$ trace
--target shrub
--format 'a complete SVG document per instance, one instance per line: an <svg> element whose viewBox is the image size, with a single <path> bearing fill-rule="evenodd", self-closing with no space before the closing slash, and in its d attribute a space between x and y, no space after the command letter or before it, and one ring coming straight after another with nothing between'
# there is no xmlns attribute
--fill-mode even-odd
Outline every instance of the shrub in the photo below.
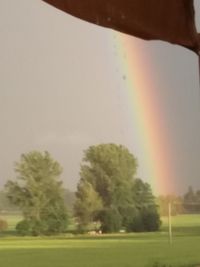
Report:
<svg viewBox="0 0 200 267"><path fill-rule="evenodd" d="M111 208L109 209L107 209L102 212L100 218L101 216L101 224L102 224L101 228L104 233L119 232L120 228L121 230L122 223L122 219L120 214L117 209Z"/></svg>
<svg viewBox="0 0 200 267"><path fill-rule="evenodd" d="M160 219L159 215L156 209L141 208L143 209L139 209L133 212L132 217L126 224L125 226L128 232L138 232L155 231L159 230L161 222Z"/></svg>
<svg viewBox="0 0 200 267"><path fill-rule="evenodd" d="M25 220L23 220L19 222L16 226L16 230L19 235L24 235L22 236L30 234L30 230L31 226L29 221Z"/></svg>
<svg viewBox="0 0 200 267"><path fill-rule="evenodd" d="M47 222L39 220L32 220L31 223L31 235L36 236L42 235L47 233L48 225L47 227Z"/></svg>
<svg viewBox="0 0 200 267"><path fill-rule="evenodd" d="M144 226L145 231L155 231L159 230L161 223L159 215L156 209L145 209L141 211L142 215L142 218Z"/></svg>
<svg viewBox="0 0 200 267"><path fill-rule="evenodd" d="M30 219L32 220L26 220L26 219L19 222L16 226L17 233L20 235L31 235L35 236L44 235L50 235L59 233L63 233L66 229L67 225L67 219L65 216L61 218L58 219L58 218L51 216L50 216L45 219L40 220L36 220Z"/></svg>
<svg viewBox="0 0 200 267"><path fill-rule="evenodd" d="M43 232L48 235L53 234L62 233L66 231L68 223L68 218L67 214L63 215L58 218L57 217L52 215L53 216L48 216L45 221L46 227Z"/></svg>
<svg viewBox="0 0 200 267"><path fill-rule="evenodd" d="M135 211L133 215L132 219L126 227L127 227L127 231L130 232L141 232L145 231L145 229L142 215L140 211Z"/></svg>

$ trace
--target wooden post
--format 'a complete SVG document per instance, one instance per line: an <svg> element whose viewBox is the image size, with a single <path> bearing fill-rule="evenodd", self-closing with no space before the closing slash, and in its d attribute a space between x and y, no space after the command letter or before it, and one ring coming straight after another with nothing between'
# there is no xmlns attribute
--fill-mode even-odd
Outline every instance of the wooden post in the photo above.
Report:
<svg viewBox="0 0 200 267"><path fill-rule="evenodd" d="M171 216L171 202L169 202L168 205L168 224L169 238L169 244L172 244L172 231Z"/></svg>

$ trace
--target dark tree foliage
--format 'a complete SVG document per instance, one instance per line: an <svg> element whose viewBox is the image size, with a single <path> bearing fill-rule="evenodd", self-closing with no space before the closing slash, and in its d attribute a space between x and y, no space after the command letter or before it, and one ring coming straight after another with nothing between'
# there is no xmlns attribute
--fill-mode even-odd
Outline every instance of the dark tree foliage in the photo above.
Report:
<svg viewBox="0 0 200 267"><path fill-rule="evenodd" d="M110 233L117 232L121 229L122 225L122 217L118 210L115 208L108 208L110 209L105 209L99 214L99 218L101 222L101 228L104 233Z"/></svg>
<svg viewBox="0 0 200 267"><path fill-rule="evenodd" d="M141 179L135 179L133 185L132 189L133 197L133 202L135 206L135 207L132 212L129 213L129 219L127 222L126 227L128 231L134 231L138 232L147 231L157 231L159 228L161 223L157 205L156 204L155 198L152 193L150 185L148 183L144 183Z"/></svg>

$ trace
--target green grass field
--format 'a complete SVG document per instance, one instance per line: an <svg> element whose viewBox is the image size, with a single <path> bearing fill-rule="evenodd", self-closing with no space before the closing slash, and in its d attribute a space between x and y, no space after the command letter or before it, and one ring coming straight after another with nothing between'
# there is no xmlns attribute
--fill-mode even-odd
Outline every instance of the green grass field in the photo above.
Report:
<svg viewBox="0 0 200 267"><path fill-rule="evenodd" d="M0 239L0 266L5 267L96 267L144 267L153 266L155 262L162 263L161 267L200 266L200 215L187 215L174 217L172 221L173 229L173 243L169 246L167 231L167 220L163 217L163 225L161 231L157 233L126 234L108 235L104 235L95 237L83 236L75 236L69 235L51 238L49 237L37 238L28 237L24 238L11 236L5 236ZM10 218L13 223L9 223L10 227L14 227L14 222L17 223L17 218Z"/></svg>

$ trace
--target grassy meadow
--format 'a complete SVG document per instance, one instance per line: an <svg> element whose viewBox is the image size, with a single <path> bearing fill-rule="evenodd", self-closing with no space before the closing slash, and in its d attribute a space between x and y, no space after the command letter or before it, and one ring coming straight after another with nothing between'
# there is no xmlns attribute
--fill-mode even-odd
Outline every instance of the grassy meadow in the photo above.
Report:
<svg viewBox="0 0 200 267"><path fill-rule="evenodd" d="M200 266L200 215L185 215L177 216L172 218L173 234L173 243L170 245L168 241L167 228L167 218L163 218L163 225L161 231L157 233L118 234L96 236L92 237L87 235L77 236L68 234L55 237L18 237L13 234L9 234L13 229L15 224L19 219L19 217L10 215L4 219L8 220L10 228L7 235L3 235L0 239L0 266L5 267L9 267L13 266L18 267L99 267L158 267L180 267ZM160 262L160 266L155 264Z"/></svg>

